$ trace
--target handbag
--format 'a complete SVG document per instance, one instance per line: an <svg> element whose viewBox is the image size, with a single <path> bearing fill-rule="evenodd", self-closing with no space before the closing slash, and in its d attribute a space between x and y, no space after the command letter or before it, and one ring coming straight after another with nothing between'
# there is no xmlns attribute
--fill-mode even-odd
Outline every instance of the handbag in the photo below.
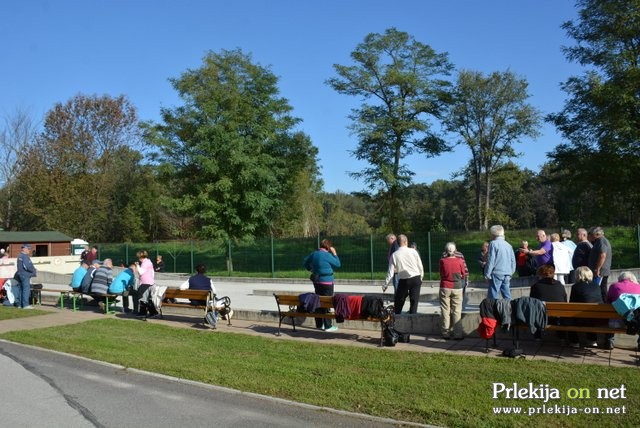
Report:
<svg viewBox="0 0 640 428"><path fill-rule="evenodd" d="M398 332L395 330L393 326L385 326L384 330L383 331L383 345L385 346L392 347L396 346L397 342L398 342L399 336Z"/></svg>
<svg viewBox="0 0 640 428"><path fill-rule="evenodd" d="M209 311L205 316L204 320L205 324L214 329L217 327L217 317L215 311Z"/></svg>

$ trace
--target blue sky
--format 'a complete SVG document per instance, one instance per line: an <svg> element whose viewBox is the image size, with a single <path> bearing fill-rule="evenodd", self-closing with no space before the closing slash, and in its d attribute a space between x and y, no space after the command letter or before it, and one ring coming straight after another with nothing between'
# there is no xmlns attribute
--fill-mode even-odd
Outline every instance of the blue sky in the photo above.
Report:
<svg viewBox="0 0 640 428"><path fill-rule="evenodd" d="M448 0L444 1L428 0L223 0L8 0L0 3L0 59L0 116L10 116L18 109L27 110L37 122L58 102L64 102L79 93L117 96L125 93L137 108L141 119L158 121L160 108L180 105L180 100L168 80L190 69L199 68L206 52L237 48L252 55L253 61L270 68L280 79L281 95L289 100L295 115L303 120L298 129L308 134L319 149L321 170L326 191L356 191L364 189L364 184L349 177L348 171L356 171L366 166L349 156L358 143L348 130L350 110L359 104L359 99L338 94L325 84L326 79L335 76L333 64L350 64L350 54L369 32L381 33L393 26L440 52L447 52L456 69L469 69L485 73L510 70L529 82L530 102L545 114L561 110L566 96L559 85L570 76L582 73L578 65L568 63L561 52L561 47L574 44L560 27L563 22L577 18L573 0ZM437 179L448 179L465 165L470 156L469 150L461 145L454 152L433 159L417 156L406 159L417 183L429 183ZM545 154L562 141L551 125L544 125L541 138L515 146L522 155L516 162L535 171L545 160Z"/></svg>

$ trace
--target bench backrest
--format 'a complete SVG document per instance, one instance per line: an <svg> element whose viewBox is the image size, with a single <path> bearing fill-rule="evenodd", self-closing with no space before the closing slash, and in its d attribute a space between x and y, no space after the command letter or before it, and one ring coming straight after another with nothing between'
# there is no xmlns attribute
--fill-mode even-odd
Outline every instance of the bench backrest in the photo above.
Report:
<svg viewBox="0 0 640 428"><path fill-rule="evenodd" d="M547 316L552 317L577 318L613 319L622 319L622 316L617 313L611 304L591 303L578 303L556 302L545 302Z"/></svg>
<svg viewBox="0 0 640 428"><path fill-rule="evenodd" d="M199 300L211 300L211 292L206 290L194 290L192 289L182 290L175 288L167 288L164 295L164 298L177 298Z"/></svg>
<svg viewBox="0 0 640 428"><path fill-rule="evenodd" d="M274 294L278 305L293 306L297 306L300 304L299 295L286 295L284 294L280 295ZM325 309L333 308L333 296L320 296L320 302L319 307Z"/></svg>

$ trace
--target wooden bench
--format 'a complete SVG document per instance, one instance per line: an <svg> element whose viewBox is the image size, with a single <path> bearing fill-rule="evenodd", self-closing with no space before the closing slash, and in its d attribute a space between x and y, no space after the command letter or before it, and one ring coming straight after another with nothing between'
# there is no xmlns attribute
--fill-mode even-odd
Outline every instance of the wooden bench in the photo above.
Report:
<svg viewBox="0 0 640 428"><path fill-rule="evenodd" d="M282 323L285 318L291 318L292 325L294 333L296 331L295 318L304 317L331 319L336 319L336 312L320 313L300 312L298 308L300 304L299 295L283 294L274 294L278 310L279 323L276 335L280 337ZM369 317L364 318L359 318L360 321L380 322L380 329L381 333L380 346L383 346L384 323L390 321L390 317L385 318ZM333 300L333 296L319 296L319 309L334 310ZM283 310L282 306L288 308Z"/></svg>
<svg viewBox="0 0 640 428"><path fill-rule="evenodd" d="M99 299L104 299L105 303L105 314L109 314L116 313L116 311L114 308L117 303L117 298L121 296L120 294L104 293L90 293L87 295L96 300ZM124 312L124 306L121 311Z"/></svg>
<svg viewBox="0 0 640 428"><path fill-rule="evenodd" d="M547 318L560 318L560 324L547 324L546 331L562 331L585 332L611 334L626 334L626 327L613 327L609 326L608 320L620 320L620 325L624 326L624 320L622 316L618 314L611 304L590 303L545 302ZM602 324L585 326L583 325L571 325L562 321L564 319L593 319L602 320Z"/></svg>
<svg viewBox="0 0 640 428"><path fill-rule="evenodd" d="M203 290L197 290L189 289L183 290L176 288L167 288L163 297L163 302L161 306L158 310L161 319L163 318L162 307L175 307L195 309L199 309L203 311L203 317L206 317L207 312L215 310L211 303L215 297L211 291ZM189 300L195 300L204 301L206 304L192 304ZM178 301L175 299L188 299L188 302ZM231 325L231 321L230 317L227 317L228 325Z"/></svg>
<svg viewBox="0 0 640 428"><path fill-rule="evenodd" d="M557 331L587 333L616 334L626 334L626 330L623 317L617 313L611 304L599 303L545 302L546 313L548 320L544 331ZM527 325L518 323L513 330L515 347L519 349L519 329L530 327ZM573 325L576 319L585 319L601 320L602 323L591 325ZM610 326L609 320L617 320L622 327ZM495 333L493 337L495 347Z"/></svg>

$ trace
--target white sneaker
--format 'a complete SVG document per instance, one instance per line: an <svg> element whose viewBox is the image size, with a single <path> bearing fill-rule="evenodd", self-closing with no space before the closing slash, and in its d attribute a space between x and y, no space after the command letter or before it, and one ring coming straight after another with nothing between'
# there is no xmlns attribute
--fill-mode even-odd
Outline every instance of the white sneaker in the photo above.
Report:
<svg viewBox="0 0 640 428"><path fill-rule="evenodd" d="M338 331L338 327L334 326L328 328L324 331L329 332L333 332Z"/></svg>
<svg viewBox="0 0 640 428"><path fill-rule="evenodd" d="M31 305L27 305L29 306L22 307L22 309L33 309L33 306Z"/></svg>

